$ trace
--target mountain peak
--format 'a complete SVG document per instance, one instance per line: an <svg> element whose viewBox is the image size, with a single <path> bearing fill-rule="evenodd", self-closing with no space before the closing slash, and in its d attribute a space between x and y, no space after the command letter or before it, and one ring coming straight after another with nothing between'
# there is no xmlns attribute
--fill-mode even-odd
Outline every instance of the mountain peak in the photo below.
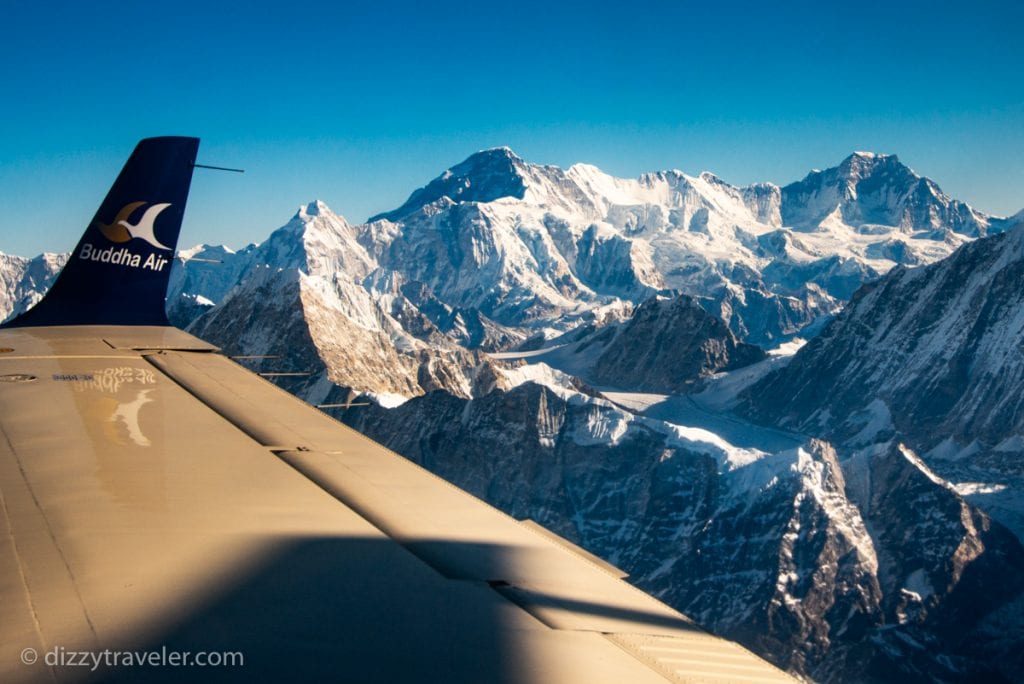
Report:
<svg viewBox="0 0 1024 684"><path fill-rule="evenodd" d="M699 178L710 184L717 185L729 185L728 183L715 174L709 171L703 171L699 174Z"/></svg>
<svg viewBox="0 0 1024 684"><path fill-rule="evenodd" d="M329 215L333 213L326 203L319 199L315 199L307 204L299 207L296 216L297 218L308 217L314 217L324 215Z"/></svg>
<svg viewBox="0 0 1024 684"><path fill-rule="evenodd" d="M347 220L342 216L333 212L329 206L321 200L317 199L300 206L290 221L273 232L264 244L279 241L292 242L300 244L311 239L318 239L325 234L335 234L350 226Z"/></svg>
<svg viewBox="0 0 1024 684"><path fill-rule="evenodd" d="M872 160L877 159L885 159L890 157L894 157L897 155L882 154L869 151L854 151L848 158L858 157L864 159L868 159Z"/></svg>
<svg viewBox="0 0 1024 684"><path fill-rule="evenodd" d="M849 155L838 166L808 174L804 179L782 188L783 198L782 222L786 225L816 228L838 208L842 221L852 226L871 224L897 227L906 231L935 230L939 223L958 226L953 229L968 234L977 234L979 230L975 220L951 205L938 187L901 162L896 155L859 151ZM945 216L941 219L935 218L937 212Z"/></svg>
<svg viewBox="0 0 1024 684"><path fill-rule="evenodd" d="M862 151L855 151L841 162L838 168L840 175L863 177L872 173L878 169L904 169L916 178L916 174L903 164L895 154L884 154Z"/></svg>
<svg viewBox="0 0 1024 684"><path fill-rule="evenodd" d="M476 152L460 163L447 170L424 187L413 192L405 203L396 210L371 217L370 222L381 219L398 220L444 197L454 202L487 202L505 197L524 198L526 189L525 174L526 162L515 154L509 147L495 147Z"/></svg>
<svg viewBox="0 0 1024 684"><path fill-rule="evenodd" d="M498 147L487 148L478 151L466 159L462 164L464 164L476 158L487 159L506 159L514 161L523 162L522 158L517 155L509 146L496 146Z"/></svg>

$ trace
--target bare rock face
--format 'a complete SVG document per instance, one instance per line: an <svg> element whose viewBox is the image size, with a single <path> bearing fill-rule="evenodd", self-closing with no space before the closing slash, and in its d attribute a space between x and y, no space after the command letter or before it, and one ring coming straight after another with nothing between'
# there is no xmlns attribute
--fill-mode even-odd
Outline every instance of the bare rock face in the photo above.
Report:
<svg viewBox="0 0 1024 684"><path fill-rule="evenodd" d="M637 308L632 317L621 326L595 363L591 376L598 383L619 387L658 392L678 392L707 375L748 365L764 358L764 352L758 347L738 341L722 320L708 313L690 297L682 295L672 299L652 298Z"/></svg>
<svg viewBox="0 0 1024 684"><path fill-rule="evenodd" d="M909 674L923 673L930 679L964 680L988 677L1012 681L1020 675L1016 665L1024 619L1004 623L1009 637L1000 645L987 643L990 621L1022 595L1024 580L1016 571L1007 571L1024 563L1024 548L1011 532L960 496L953 487L930 470L920 457L903 444L891 442L864 449L843 464L848 498L858 507L877 547L878 579L882 598L880 608L891 630L882 630L870 640L873 649L865 663L870 673L884 679L895 658L904 664L899 671ZM999 590L992 591L992 582L999 583ZM1016 632L1017 646L1009 646Z"/></svg>

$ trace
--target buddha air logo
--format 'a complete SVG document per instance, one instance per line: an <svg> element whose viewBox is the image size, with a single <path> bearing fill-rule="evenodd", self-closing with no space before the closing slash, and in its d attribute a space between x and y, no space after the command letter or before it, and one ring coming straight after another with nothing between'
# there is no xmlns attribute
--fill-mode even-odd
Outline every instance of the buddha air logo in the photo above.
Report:
<svg viewBox="0 0 1024 684"><path fill-rule="evenodd" d="M171 251L171 248L161 243L156 237L154 231L154 224L158 215L171 205L167 203L155 203L148 206L134 224L131 221L132 216L149 203L140 201L130 203L121 208L110 224L95 221L98 229L106 239L114 243L128 243L136 239L143 240L159 250ZM135 253L127 246L121 247L111 246L103 249L86 242L82 247L79 258L94 261L157 271L162 271L169 260L155 252L151 253L143 260L142 255Z"/></svg>

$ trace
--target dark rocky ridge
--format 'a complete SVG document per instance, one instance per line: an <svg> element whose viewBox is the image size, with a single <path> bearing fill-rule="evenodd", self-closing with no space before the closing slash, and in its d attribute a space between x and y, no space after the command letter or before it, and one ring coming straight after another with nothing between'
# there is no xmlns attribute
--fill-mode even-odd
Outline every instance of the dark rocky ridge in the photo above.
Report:
<svg viewBox="0 0 1024 684"><path fill-rule="evenodd" d="M444 198L454 202L487 202L504 197L522 198L526 187L519 168L524 162L507 147L500 147L477 152L459 164L453 167L427 185L414 191L403 205L397 209L370 217L370 222L383 219L396 221L426 206Z"/></svg>
<svg viewBox="0 0 1024 684"><path fill-rule="evenodd" d="M616 387L658 392L681 392L700 378L717 372L735 369L762 360L766 354L760 347L739 341L720 318L710 314L689 296L680 295L671 299L651 298L637 308L630 319L621 325L615 337L607 345L594 365L592 376L594 381Z"/></svg>

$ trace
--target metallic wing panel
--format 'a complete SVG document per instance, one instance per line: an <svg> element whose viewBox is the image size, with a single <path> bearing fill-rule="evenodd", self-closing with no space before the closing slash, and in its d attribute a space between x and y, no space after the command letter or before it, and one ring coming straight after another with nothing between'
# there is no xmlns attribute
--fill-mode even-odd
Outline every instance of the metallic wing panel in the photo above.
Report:
<svg viewBox="0 0 1024 684"><path fill-rule="evenodd" d="M16 661L20 648L84 650L121 649L231 650L245 653L244 669L189 670L188 677L218 681L261 676L299 676L364 682L429 680L471 682L666 681L666 669L645 661L630 639L665 638L696 657L710 641L741 649L704 633L683 616L622 581L613 570L507 516L369 440L221 356L209 352L104 350L94 341L112 338L117 330L83 329L81 355L68 331L49 330L34 340L32 328L0 332L0 345L22 350L0 356L0 374L36 379L0 384L0 483L6 531L0 547L0 568L4 568L3 680L83 681L94 674L71 667L28 667ZM180 671L104 669L103 678L173 680ZM235 422L248 414L268 423L269 436ZM750 655L764 676L783 678L783 674Z"/></svg>

